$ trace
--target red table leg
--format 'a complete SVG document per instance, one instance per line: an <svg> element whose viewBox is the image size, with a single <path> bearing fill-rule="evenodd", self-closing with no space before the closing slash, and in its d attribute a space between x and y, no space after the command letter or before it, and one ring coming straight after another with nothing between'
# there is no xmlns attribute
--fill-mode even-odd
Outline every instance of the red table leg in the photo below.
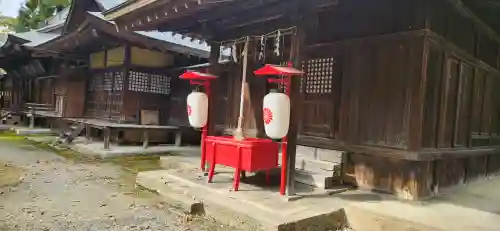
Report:
<svg viewBox="0 0 500 231"><path fill-rule="evenodd" d="M237 162L237 164L234 175L234 180L233 185L234 191L238 191L239 189L240 178L241 168L241 147L238 147Z"/></svg>
<svg viewBox="0 0 500 231"><path fill-rule="evenodd" d="M208 177L208 183L211 183L213 178L215 169L216 161L216 146L215 142L211 145L213 145L213 151L212 160L211 160L209 172Z"/></svg>

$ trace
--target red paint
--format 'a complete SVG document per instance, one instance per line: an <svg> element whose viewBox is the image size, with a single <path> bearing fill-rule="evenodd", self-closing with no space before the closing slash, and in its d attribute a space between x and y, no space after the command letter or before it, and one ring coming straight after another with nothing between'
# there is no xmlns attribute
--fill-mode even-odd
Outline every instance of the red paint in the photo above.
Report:
<svg viewBox="0 0 500 231"><path fill-rule="evenodd" d="M294 68L289 65L288 67L284 67L270 64L266 64L265 66L255 71L254 72L255 75L260 76L267 76L271 75L276 76L287 76L298 75L302 75L305 73L304 72Z"/></svg>
<svg viewBox="0 0 500 231"><path fill-rule="evenodd" d="M280 76L283 78L268 78L268 82L284 86L286 95L290 96L290 91L291 77L295 75L301 76L305 73L301 71L294 68L290 61L287 66L288 67L284 67L268 64L267 64L262 68L255 71L254 74L258 76ZM284 196L286 192L287 176L287 161L288 157L287 150L288 142L288 137L284 137L281 142L282 148L281 178L280 189L280 194Z"/></svg>
<svg viewBox="0 0 500 231"><path fill-rule="evenodd" d="M272 111L268 108L264 108L263 111L263 115L264 121L266 125L270 124L273 120L273 115Z"/></svg>
<svg viewBox="0 0 500 231"><path fill-rule="evenodd" d="M206 73L191 71L188 70L178 78L189 80L191 85L198 85L203 87L208 98L210 99L210 93L211 95L210 86L210 80L218 78L214 75ZM206 144L205 139L208 134L208 123L202 128L201 137L201 159L200 168L203 172L205 171L206 155ZM188 117L193 112L189 104L187 109L188 113ZM209 117L206 121L210 121ZM210 107L209 109L209 116L210 114Z"/></svg>
<svg viewBox="0 0 500 231"><path fill-rule="evenodd" d="M205 146L207 153L207 159L210 165L210 168L208 181L211 182L213 177L215 165L223 165L231 167L235 169L234 184L233 186L236 192L239 186L240 174L243 171L249 172L262 171L268 171L278 166L278 162L279 144L269 139L250 138L246 138L240 141L231 136L208 136L205 140ZM266 181L269 181L269 177L266 175Z"/></svg>
<svg viewBox="0 0 500 231"><path fill-rule="evenodd" d="M214 75L213 75L206 73L194 71L190 71L188 70L179 77L179 78L189 80L212 80L218 78Z"/></svg>

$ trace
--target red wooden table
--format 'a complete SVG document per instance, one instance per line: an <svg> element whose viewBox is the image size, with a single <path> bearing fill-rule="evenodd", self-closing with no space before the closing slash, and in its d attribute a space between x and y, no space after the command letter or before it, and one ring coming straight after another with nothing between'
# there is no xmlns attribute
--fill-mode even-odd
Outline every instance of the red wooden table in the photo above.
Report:
<svg viewBox="0 0 500 231"><path fill-rule="evenodd" d="M246 138L240 141L231 136L209 136L205 137L206 158L210 166L209 171L208 182L211 182L214 174L215 165L219 164L234 168L235 169L233 186L235 191L238 191L240 179L240 173L243 171L247 172L266 171L266 181L269 181L269 171L274 168L278 167L279 144L269 139L250 138Z"/></svg>

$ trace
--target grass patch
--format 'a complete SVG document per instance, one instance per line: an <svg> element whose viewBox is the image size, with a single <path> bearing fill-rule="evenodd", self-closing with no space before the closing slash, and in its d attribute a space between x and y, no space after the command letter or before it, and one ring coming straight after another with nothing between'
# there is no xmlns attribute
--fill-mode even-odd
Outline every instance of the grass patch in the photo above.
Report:
<svg viewBox="0 0 500 231"><path fill-rule="evenodd" d="M15 132L11 131L1 131L0 134L0 140L13 141L20 141L24 140L24 137L22 136L17 135Z"/></svg>
<svg viewBox="0 0 500 231"><path fill-rule="evenodd" d="M150 171L157 170L161 169L160 156L162 155L140 155L136 156L114 157L103 160L106 162L109 162L121 166L127 170L136 173L143 171Z"/></svg>

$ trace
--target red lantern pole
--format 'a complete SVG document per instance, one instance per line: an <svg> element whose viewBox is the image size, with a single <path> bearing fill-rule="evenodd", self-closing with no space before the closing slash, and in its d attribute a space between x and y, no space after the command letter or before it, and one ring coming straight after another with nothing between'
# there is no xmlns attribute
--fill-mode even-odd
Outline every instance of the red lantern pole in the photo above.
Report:
<svg viewBox="0 0 500 231"><path fill-rule="evenodd" d="M208 116L207 123L202 129L201 138L201 168L202 172L205 172L207 170L205 169L206 163L206 146L205 141L208 134L208 121L210 121L210 112L211 108L209 106L208 110L209 110ZM210 82L205 80L203 85L205 89L205 91L210 103L210 97L211 92L210 87Z"/></svg>
<svg viewBox="0 0 500 231"><path fill-rule="evenodd" d="M217 77L213 75L207 73L193 71L189 71L189 70L180 76L181 79L189 80L191 85L203 86L208 99L210 100L211 89L210 88L210 80L216 79ZM209 128L208 124L210 120L209 116L208 116L206 125L202 127L200 146L201 144L201 162L200 166L202 171L205 172L206 168L205 169L206 161L206 153L207 153L205 140L208 135ZM210 107L208 109L210 112Z"/></svg>
<svg viewBox="0 0 500 231"><path fill-rule="evenodd" d="M296 75L300 76L304 74L302 71L293 68L292 62L288 62L287 67L282 67L274 65L267 64L262 68L254 72L255 75L265 76L270 75L279 76L283 77L281 79L269 78L267 83L283 84L286 96L290 97L291 93L291 81L292 76ZM287 183L287 171L289 167L292 168L295 166L288 166L288 155L287 151L288 141L288 135L283 137L281 141L282 151L281 175L280 192L281 195L285 195L286 191Z"/></svg>

